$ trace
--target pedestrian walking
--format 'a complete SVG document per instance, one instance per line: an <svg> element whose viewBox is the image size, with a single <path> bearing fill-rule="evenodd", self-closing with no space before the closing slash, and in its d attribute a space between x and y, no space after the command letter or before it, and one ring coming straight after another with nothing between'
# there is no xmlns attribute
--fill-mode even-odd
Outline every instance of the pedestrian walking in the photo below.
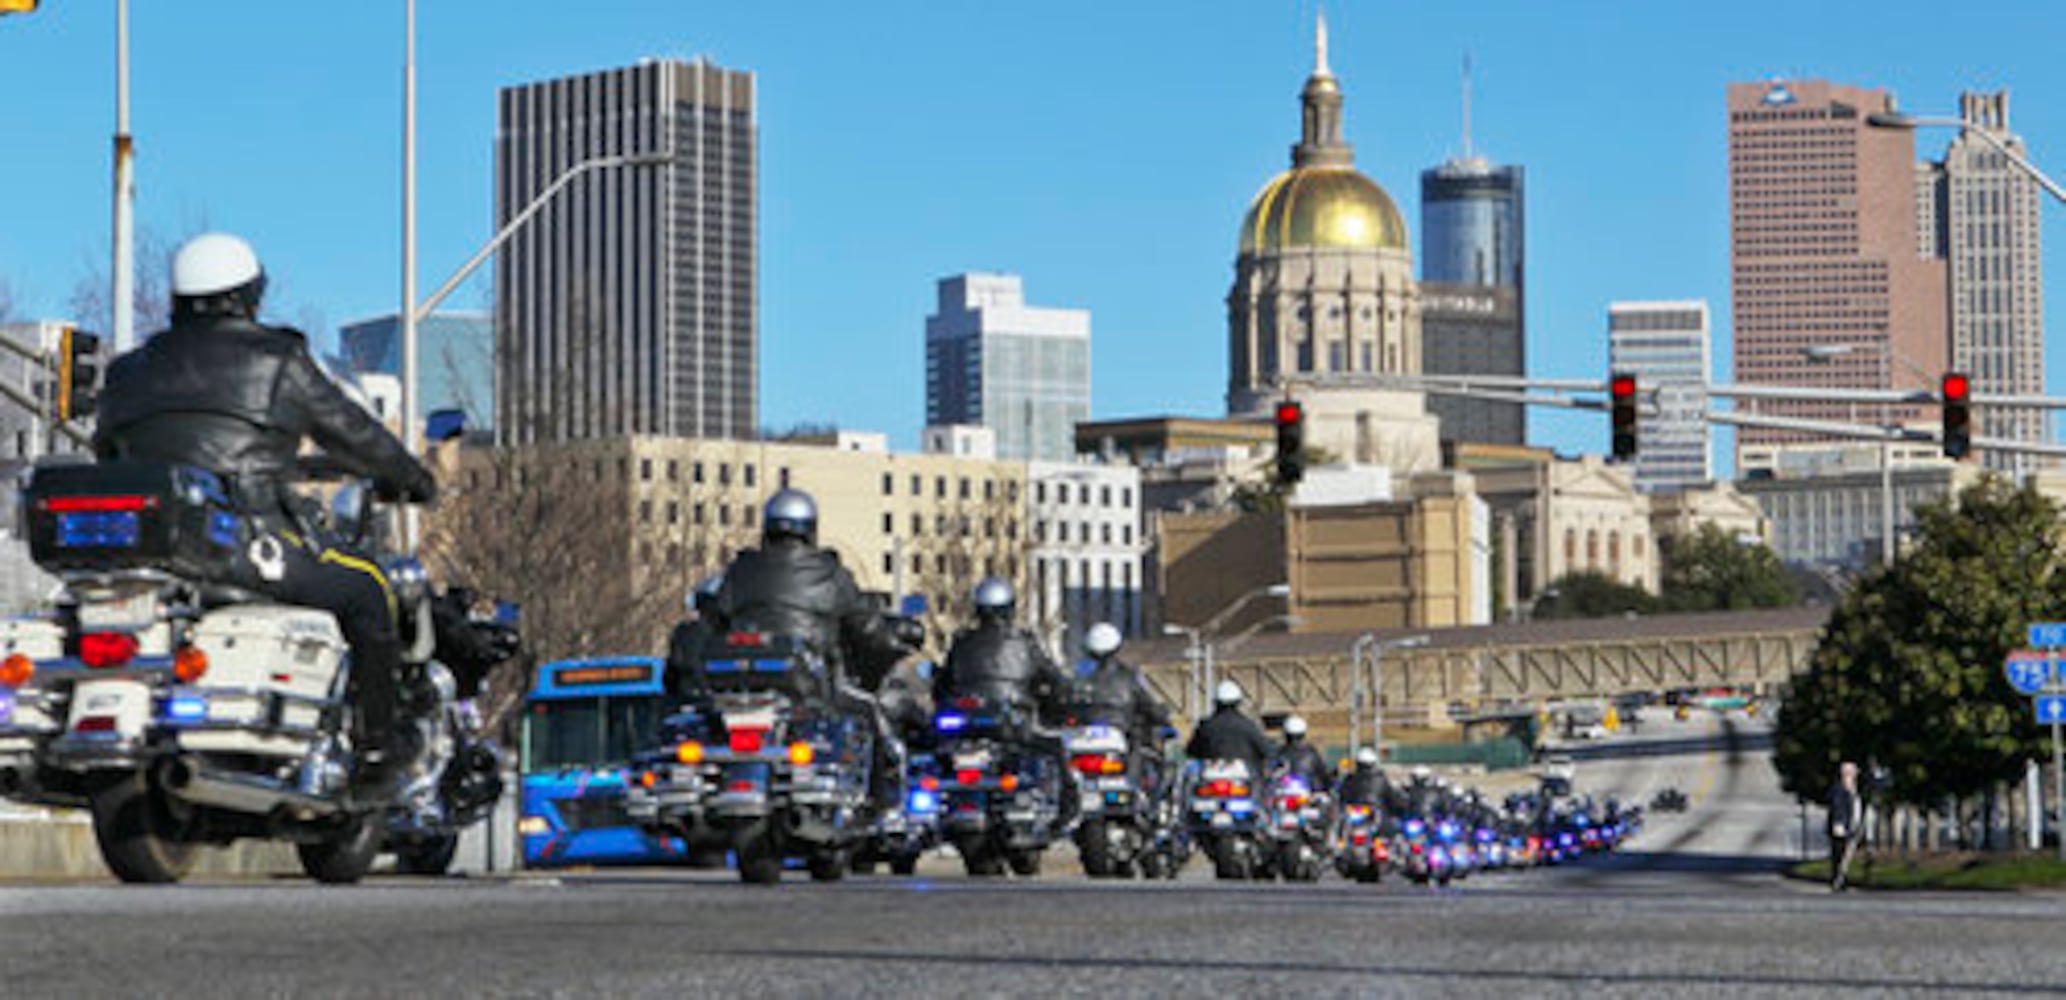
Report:
<svg viewBox="0 0 2066 1000"><path fill-rule="evenodd" d="M1841 762L1839 779L1829 792L1827 832L1830 846L1831 872L1831 891L1842 891L1845 887L1846 871L1863 832L1864 802L1858 788L1858 766L1851 761Z"/></svg>

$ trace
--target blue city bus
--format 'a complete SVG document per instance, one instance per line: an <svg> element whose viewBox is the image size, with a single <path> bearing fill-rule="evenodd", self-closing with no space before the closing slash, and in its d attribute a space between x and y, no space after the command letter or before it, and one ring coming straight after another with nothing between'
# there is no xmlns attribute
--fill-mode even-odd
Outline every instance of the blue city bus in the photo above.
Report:
<svg viewBox="0 0 2066 1000"><path fill-rule="evenodd" d="M522 816L519 825L526 867L686 863L688 855L681 839L649 835L628 820L624 805L630 758L651 740L668 705L663 690L664 661L656 657L615 657L556 661L541 665L527 701L521 743Z"/></svg>

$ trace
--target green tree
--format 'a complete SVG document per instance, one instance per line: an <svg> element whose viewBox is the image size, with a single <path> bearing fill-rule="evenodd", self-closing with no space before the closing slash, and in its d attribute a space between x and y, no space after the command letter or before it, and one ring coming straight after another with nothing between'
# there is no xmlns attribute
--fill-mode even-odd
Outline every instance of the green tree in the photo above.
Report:
<svg viewBox="0 0 2066 1000"><path fill-rule="evenodd" d="M1800 591L1782 563L1767 545L1743 542L1713 524L1703 524L1692 534L1668 540L1663 546L1662 605L1665 610L1691 612L1783 607L1799 603Z"/></svg>
<svg viewBox="0 0 2066 1000"><path fill-rule="evenodd" d="M1570 619L1603 617L1635 613L1649 613L1656 609L1656 599L1641 587L1621 583L1601 571L1585 570L1570 573L1558 579L1542 591L1534 606L1533 617L1539 619Z"/></svg>
<svg viewBox="0 0 2066 1000"><path fill-rule="evenodd" d="M1774 763L1788 791L1819 800L1844 759L1887 767L1894 801L1923 806L1979 793L1995 782L2015 779L2026 760L2043 752L2029 701L2009 688L2001 666L2007 653L2024 645L2028 623L2066 616L2066 585L2057 506L2034 490L1990 477L1960 493L1956 504L1940 503L1919 508L1915 542L1892 567L1870 571L1838 603L1806 672L1794 679L1777 720Z"/></svg>

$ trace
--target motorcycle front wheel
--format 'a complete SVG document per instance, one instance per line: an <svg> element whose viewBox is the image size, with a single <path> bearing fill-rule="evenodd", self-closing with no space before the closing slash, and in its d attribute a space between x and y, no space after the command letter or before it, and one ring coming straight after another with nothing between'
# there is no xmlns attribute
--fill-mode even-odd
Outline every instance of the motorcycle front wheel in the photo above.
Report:
<svg viewBox="0 0 2066 1000"><path fill-rule="evenodd" d="M396 850L396 868L399 873L418 876L442 876L448 871L456 853L460 835L453 833L414 840Z"/></svg>
<svg viewBox="0 0 2066 1000"><path fill-rule="evenodd" d="M123 882L161 884L177 882L189 871L194 858L194 844L186 841L177 806L141 772L133 772L105 784L93 793L91 803L94 831L103 860L112 873Z"/></svg>

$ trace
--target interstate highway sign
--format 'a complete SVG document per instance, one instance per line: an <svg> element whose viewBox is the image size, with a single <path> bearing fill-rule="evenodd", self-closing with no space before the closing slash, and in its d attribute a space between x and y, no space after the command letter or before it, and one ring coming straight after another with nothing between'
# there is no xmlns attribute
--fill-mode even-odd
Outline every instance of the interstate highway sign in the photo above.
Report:
<svg viewBox="0 0 2066 1000"><path fill-rule="evenodd" d="M2028 628L2028 645L2037 648L2046 648L2066 646L2066 623L2033 623Z"/></svg>
<svg viewBox="0 0 2066 1000"><path fill-rule="evenodd" d="M2008 653L2004 663L2005 674L2009 683L2019 693L2025 695L2037 695L2047 687L2053 676L2053 661L2048 653L2037 650L2018 650Z"/></svg>
<svg viewBox="0 0 2066 1000"><path fill-rule="evenodd" d="M2044 695L2034 700L2037 722L2041 725L2057 725L2066 724L2066 695Z"/></svg>

